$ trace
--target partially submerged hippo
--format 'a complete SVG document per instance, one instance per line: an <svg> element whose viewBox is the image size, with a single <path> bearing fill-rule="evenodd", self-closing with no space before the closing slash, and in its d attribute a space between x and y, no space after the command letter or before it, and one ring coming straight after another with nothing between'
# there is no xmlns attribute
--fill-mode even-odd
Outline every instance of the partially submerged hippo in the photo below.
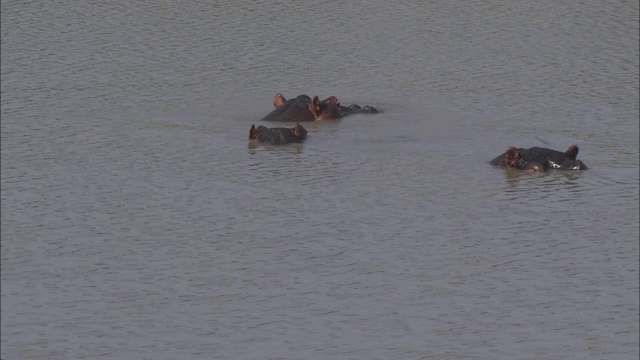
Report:
<svg viewBox="0 0 640 360"><path fill-rule="evenodd" d="M299 123L295 128L269 128L262 126L255 127L255 125L252 125L249 135L249 140L256 140L262 143L270 143L276 145L294 143L301 143L305 138L306 140L307 132Z"/></svg>
<svg viewBox="0 0 640 360"><path fill-rule="evenodd" d="M348 115L360 113L378 113L379 111L373 107L368 105L362 108L359 105L341 106L339 101L334 95L322 101L316 96L312 99L306 95L300 95L294 99L287 100L281 93L275 95L273 102L275 109L261 120L267 121L296 122L337 119Z"/></svg>
<svg viewBox="0 0 640 360"><path fill-rule="evenodd" d="M491 165L532 171L541 171L557 169L558 170L585 170L589 168L581 161L576 159L579 150L576 145L571 145L564 153L562 152L546 148L534 147L527 149L511 147L504 153L489 162Z"/></svg>

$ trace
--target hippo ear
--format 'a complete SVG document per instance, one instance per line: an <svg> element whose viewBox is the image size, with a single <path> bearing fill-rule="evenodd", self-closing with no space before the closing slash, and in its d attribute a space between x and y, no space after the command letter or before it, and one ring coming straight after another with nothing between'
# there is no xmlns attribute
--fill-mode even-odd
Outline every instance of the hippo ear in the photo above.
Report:
<svg viewBox="0 0 640 360"><path fill-rule="evenodd" d="M517 164L521 156L518 149L514 147L510 147L505 153L505 155L504 159L505 165L512 167L516 167Z"/></svg>
<svg viewBox="0 0 640 360"><path fill-rule="evenodd" d="M575 161L579 151L577 145L571 145L567 150L565 153L565 155L569 158Z"/></svg>
<svg viewBox="0 0 640 360"><path fill-rule="evenodd" d="M307 133L306 129L298 123L297 122L297 126L294 129L294 135L298 138L304 140L302 139L306 139Z"/></svg>
<svg viewBox="0 0 640 360"><path fill-rule="evenodd" d="M312 105L314 112L318 115L320 114L321 110L321 104L318 96L314 96L313 100L312 101Z"/></svg>
<svg viewBox="0 0 640 360"><path fill-rule="evenodd" d="M284 105L284 104L286 101L285 97L280 93L277 93L274 97L273 104L275 108L279 108Z"/></svg>
<svg viewBox="0 0 640 360"><path fill-rule="evenodd" d="M251 128L250 130L249 139L255 139L257 136L257 131L254 124Z"/></svg>
<svg viewBox="0 0 640 360"><path fill-rule="evenodd" d="M514 147L510 147L506 152L506 155L512 157L517 157L519 155L519 151L518 149Z"/></svg>

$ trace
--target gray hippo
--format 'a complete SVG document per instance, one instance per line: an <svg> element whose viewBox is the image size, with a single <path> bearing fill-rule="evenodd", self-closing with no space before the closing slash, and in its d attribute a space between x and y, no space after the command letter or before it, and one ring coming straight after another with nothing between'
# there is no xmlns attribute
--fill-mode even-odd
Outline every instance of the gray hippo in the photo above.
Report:
<svg viewBox="0 0 640 360"><path fill-rule="evenodd" d="M489 162L492 165L502 167L533 171L558 170L585 170L589 168L581 161L576 159L579 150L576 145L572 145L564 152L562 152L546 148L534 147L527 149L511 147L504 153Z"/></svg>
<svg viewBox="0 0 640 360"><path fill-rule="evenodd" d="M316 95L313 99L306 95L300 95L293 99L288 100L280 93L275 95L273 102L275 109L261 120L266 121L297 122L338 119L348 115L360 113L378 113L379 111L373 107L368 105L362 108L358 105L342 106L337 98L333 96L321 101Z"/></svg>
<svg viewBox="0 0 640 360"><path fill-rule="evenodd" d="M252 125L249 135L249 140L256 140L262 143L268 143L276 145L294 143L300 143L307 138L307 130L298 123L296 127L292 128L269 128L262 126L255 127L255 125Z"/></svg>

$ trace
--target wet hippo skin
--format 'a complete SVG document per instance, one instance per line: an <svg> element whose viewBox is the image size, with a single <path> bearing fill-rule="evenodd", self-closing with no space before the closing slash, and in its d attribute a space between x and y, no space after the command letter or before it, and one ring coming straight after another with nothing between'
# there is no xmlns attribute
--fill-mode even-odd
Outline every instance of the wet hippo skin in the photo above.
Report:
<svg viewBox="0 0 640 360"><path fill-rule="evenodd" d="M589 168L581 161L576 159L579 150L576 145L572 145L564 152L562 152L546 148L534 147L528 149L511 147L504 153L495 158L489 162L492 165L502 167L533 171L558 170L585 170Z"/></svg>
<svg viewBox="0 0 640 360"><path fill-rule="evenodd" d="M268 128L264 126L258 126L257 128L253 124L250 130L249 136L249 140L256 140L261 143L268 143L276 145L295 143L300 143L307 138L307 131L298 123L297 126L293 128Z"/></svg>

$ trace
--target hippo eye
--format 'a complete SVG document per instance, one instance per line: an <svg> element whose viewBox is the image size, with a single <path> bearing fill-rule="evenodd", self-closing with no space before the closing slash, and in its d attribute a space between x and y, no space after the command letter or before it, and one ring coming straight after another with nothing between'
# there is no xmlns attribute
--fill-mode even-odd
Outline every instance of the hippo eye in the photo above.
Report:
<svg viewBox="0 0 640 360"><path fill-rule="evenodd" d="M554 169L562 168L561 167L561 165L559 165L552 161L548 161L549 166Z"/></svg>

